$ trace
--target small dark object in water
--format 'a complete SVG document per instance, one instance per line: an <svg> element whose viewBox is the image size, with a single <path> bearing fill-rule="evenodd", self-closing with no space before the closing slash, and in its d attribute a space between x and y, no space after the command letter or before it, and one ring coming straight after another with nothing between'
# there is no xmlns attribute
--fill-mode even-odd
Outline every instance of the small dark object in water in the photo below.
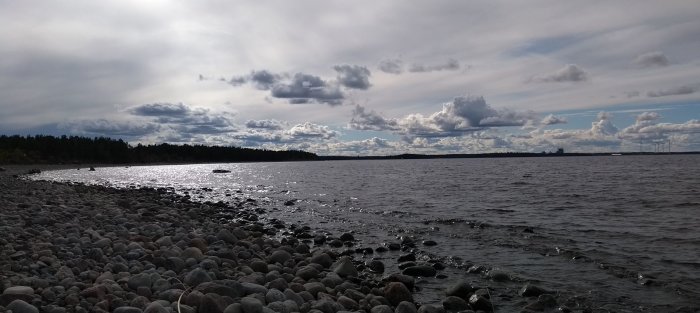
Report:
<svg viewBox="0 0 700 313"><path fill-rule="evenodd" d="M94 167L90 167L89 170L90 171L95 171L95 168Z"/></svg>
<svg viewBox="0 0 700 313"><path fill-rule="evenodd" d="M428 246L436 246L437 244L438 243L432 240L424 240L423 243L423 245Z"/></svg>
<svg viewBox="0 0 700 313"><path fill-rule="evenodd" d="M34 174L38 174L41 173L41 170L37 169L31 169L26 173L30 175Z"/></svg>
<svg viewBox="0 0 700 313"><path fill-rule="evenodd" d="M215 169L211 172L216 173L228 173L232 172L229 170L219 169Z"/></svg>

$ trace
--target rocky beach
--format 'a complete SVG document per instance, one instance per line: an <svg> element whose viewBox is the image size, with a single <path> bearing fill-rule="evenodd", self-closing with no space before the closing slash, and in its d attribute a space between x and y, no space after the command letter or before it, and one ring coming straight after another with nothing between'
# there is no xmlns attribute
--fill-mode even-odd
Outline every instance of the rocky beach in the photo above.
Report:
<svg viewBox="0 0 700 313"><path fill-rule="evenodd" d="M329 313L348 312L394 313L437 312L499 312L499 303L514 303L523 312L613 312L592 309L592 303L583 298L544 289L526 281L520 281L499 270L477 265L460 270L484 281L508 282L508 288L493 289L470 280L452 280L441 293L441 303L421 303L413 297L421 290L417 282L424 278L438 279L447 265L421 252L420 245L435 245L435 241L417 242L407 238L370 247L358 242L352 233L319 232L307 226L260 218L261 210L254 199L242 199L236 204L196 202L165 189L123 189L22 179L29 169L18 167L0 171L0 249L0 312L117 312L121 313L156 312L238 312L249 313L272 312ZM391 257L371 257L384 254Z"/></svg>

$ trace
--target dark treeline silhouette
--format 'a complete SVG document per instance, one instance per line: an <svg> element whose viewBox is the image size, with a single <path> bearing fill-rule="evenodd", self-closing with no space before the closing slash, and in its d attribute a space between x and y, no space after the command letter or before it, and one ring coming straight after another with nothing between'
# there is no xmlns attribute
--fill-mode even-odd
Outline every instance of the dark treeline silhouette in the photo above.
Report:
<svg viewBox="0 0 700 313"><path fill-rule="evenodd" d="M72 163L101 163L105 164L124 163L186 163L209 162L242 162L265 161L297 161L318 159L315 154L302 151L278 151L232 147L193 145L179 145L165 144L132 146L122 140L103 137L90 138L75 136L63 136L59 137L38 135L34 136L11 136L1 135L0 140L0 164Z"/></svg>

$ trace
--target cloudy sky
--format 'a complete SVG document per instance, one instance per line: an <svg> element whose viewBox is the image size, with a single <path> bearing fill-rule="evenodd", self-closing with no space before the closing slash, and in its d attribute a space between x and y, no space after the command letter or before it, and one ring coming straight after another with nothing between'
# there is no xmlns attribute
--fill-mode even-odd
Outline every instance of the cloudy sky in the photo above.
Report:
<svg viewBox="0 0 700 313"><path fill-rule="evenodd" d="M555 1L354 1L0 1L0 133L105 136L124 139L132 143L180 143L241 146L274 149L301 149L321 154L374 155L405 153L466 153L520 151L553 151L560 147L572 152L601 151L650 151L671 146L672 151L700 150L700 6L697 1Z"/></svg>

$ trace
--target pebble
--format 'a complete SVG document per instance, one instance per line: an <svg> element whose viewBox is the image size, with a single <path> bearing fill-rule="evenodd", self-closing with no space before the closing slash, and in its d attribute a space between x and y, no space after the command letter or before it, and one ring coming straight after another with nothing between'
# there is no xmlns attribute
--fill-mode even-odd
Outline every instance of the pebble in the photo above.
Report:
<svg viewBox="0 0 700 313"><path fill-rule="evenodd" d="M39 310L34 306L22 300L17 299L17 300L12 301L8 306L7 304L7 309L12 310L13 313L39 313Z"/></svg>
<svg viewBox="0 0 700 313"><path fill-rule="evenodd" d="M393 305L397 305L403 301L407 301L412 302L413 298L410 291L403 283L399 282L389 282L384 288L384 293L387 300Z"/></svg>

